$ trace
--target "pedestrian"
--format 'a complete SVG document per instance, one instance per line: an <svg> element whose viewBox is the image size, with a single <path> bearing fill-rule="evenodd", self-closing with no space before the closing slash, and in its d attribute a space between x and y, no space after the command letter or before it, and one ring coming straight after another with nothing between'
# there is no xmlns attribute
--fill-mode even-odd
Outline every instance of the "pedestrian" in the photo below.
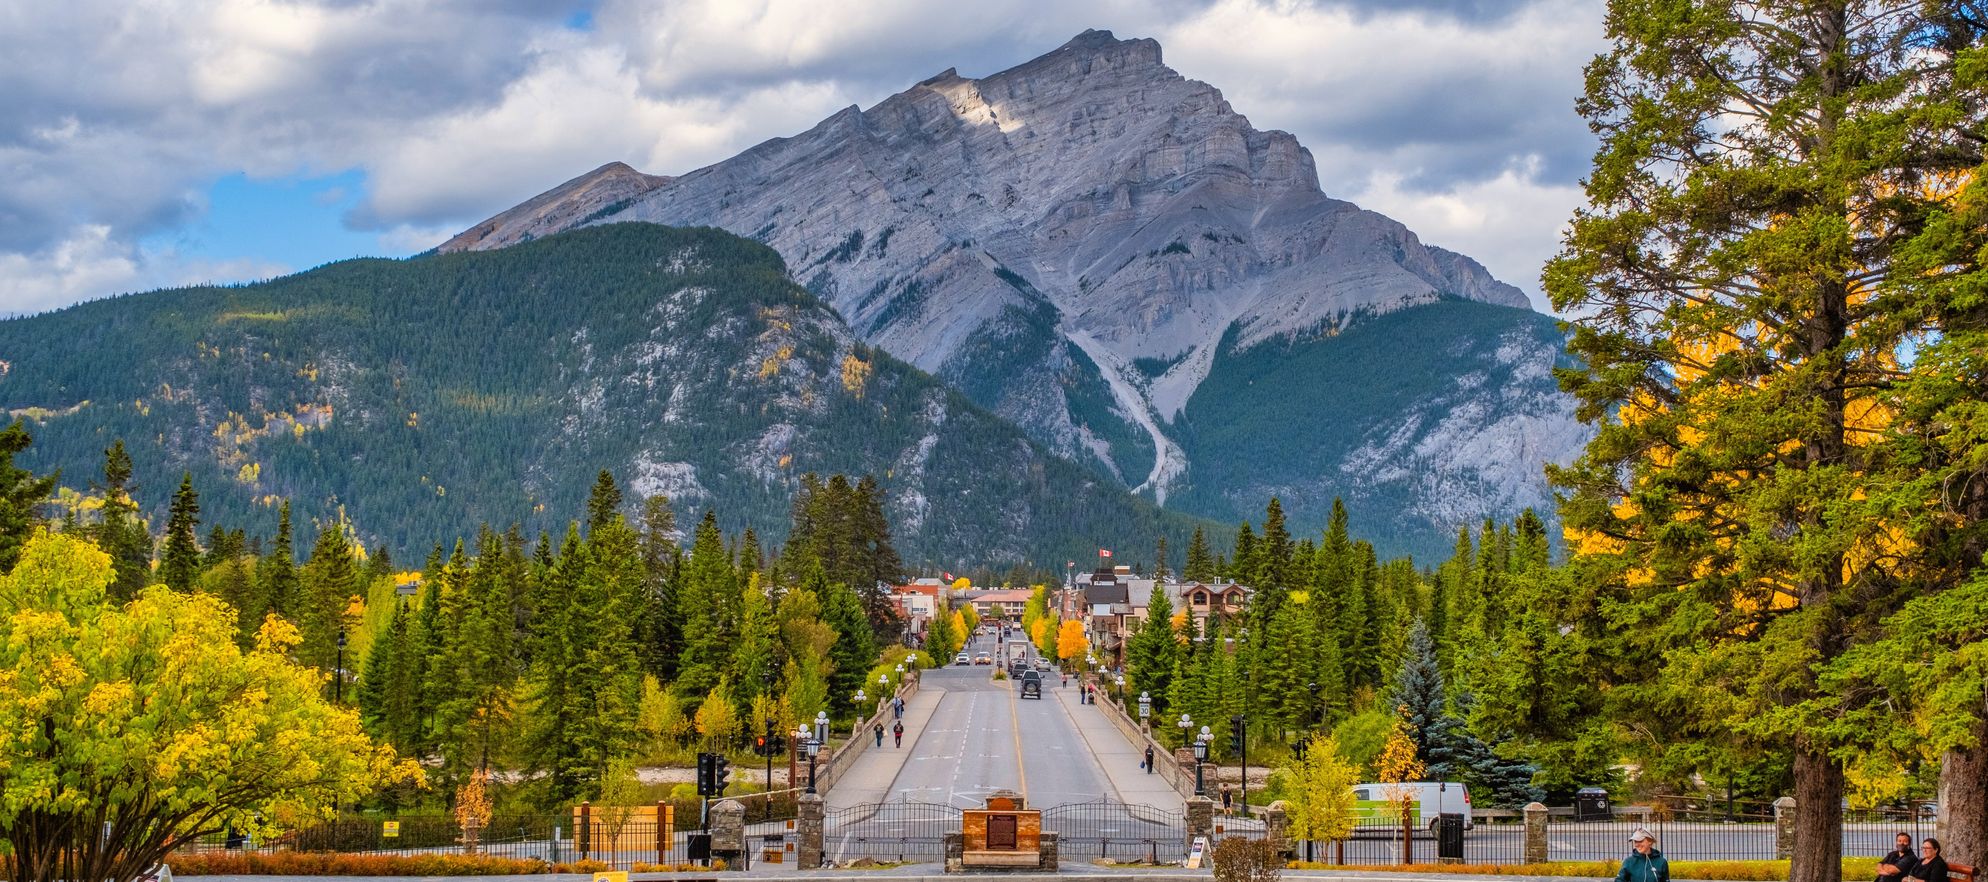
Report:
<svg viewBox="0 0 1988 882"><path fill-rule="evenodd" d="M1654 836L1647 829L1639 828L1632 832L1630 839L1632 850L1622 863L1614 882L1669 882L1669 872L1667 860L1657 848Z"/></svg>
<svg viewBox="0 0 1988 882"><path fill-rule="evenodd" d="M874 725L874 733L876 746L881 748L884 732L884 727L879 722Z"/></svg>
<svg viewBox="0 0 1988 882"><path fill-rule="evenodd" d="M1145 748L1144 755L1144 759L1142 765L1147 774L1152 774L1155 754L1152 746L1150 744Z"/></svg>
<svg viewBox="0 0 1988 882"><path fill-rule="evenodd" d="M895 723L892 730L894 738L895 746L901 748L904 729L901 721Z"/></svg>
<svg viewBox="0 0 1988 882"><path fill-rule="evenodd" d="M892 704L894 715L894 719L902 720L903 706L901 698L894 698Z"/></svg>
<svg viewBox="0 0 1988 882"><path fill-rule="evenodd" d="M1875 882L1899 882L1912 873L1918 863L1918 857L1912 846L1912 838L1908 833L1900 832L1895 838L1895 849L1881 859L1877 871Z"/></svg>
<svg viewBox="0 0 1988 882"><path fill-rule="evenodd" d="M1909 882L1948 882L1949 878L1947 865L1941 854L1941 846L1937 839L1927 838L1922 843L1918 862L1914 868L1905 878Z"/></svg>
<svg viewBox="0 0 1988 882"><path fill-rule="evenodd" d="M1231 815L1233 810L1233 793L1229 784L1225 783L1221 786L1220 794L1223 813L1225 815Z"/></svg>

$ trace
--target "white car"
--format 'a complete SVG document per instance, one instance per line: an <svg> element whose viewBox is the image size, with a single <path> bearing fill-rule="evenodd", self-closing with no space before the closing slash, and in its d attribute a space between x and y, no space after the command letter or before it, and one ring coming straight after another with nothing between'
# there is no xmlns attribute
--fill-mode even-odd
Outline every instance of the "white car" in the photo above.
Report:
<svg viewBox="0 0 1988 882"><path fill-rule="evenodd" d="M968 665L972 663L967 653L961 652L956 655L953 660L953 664L958 665Z"/></svg>

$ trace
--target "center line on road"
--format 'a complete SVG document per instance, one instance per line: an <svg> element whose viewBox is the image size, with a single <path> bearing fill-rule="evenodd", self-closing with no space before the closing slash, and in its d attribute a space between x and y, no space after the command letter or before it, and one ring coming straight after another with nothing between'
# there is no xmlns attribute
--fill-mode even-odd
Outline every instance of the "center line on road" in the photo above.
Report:
<svg viewBox="0 0 1988 882"><path fill-rule="evenodd" d="M1028 801L1028 786L1022 749L1019 733L1021 728L1016 690L1009 688L1007 691L1011 713L1010 726L1013 737L1014 752L1020 783L1020 791L1025 807L1031 805Z"/></svg>

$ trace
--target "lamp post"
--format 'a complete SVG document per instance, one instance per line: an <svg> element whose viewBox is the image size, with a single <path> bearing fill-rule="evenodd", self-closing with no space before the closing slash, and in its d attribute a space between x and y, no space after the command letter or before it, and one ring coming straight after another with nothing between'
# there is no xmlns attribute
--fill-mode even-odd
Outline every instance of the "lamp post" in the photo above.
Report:
<svg viewBox="0 0 1988 882"><path fill-rule="evenodd" d="M808 762L808 775L806 793L811 794L817 794L817 757L822 745L821 740L810 735L806 728L802 727L800 734ZM818 726L826 721L818 716L817 721Z"/></svg>
<svg viewBox="0 0 1988 882"><path fill-rule="evenodd" d="M1126 680L1123 673L1118 673L1115 678L1117 690L1117 697L1122 709L1124 707L1126 694L1125 690Z"/></svg>
<svg viewBox="0 0 1988 882"><path fill-rule="evenodd" d="M337 654L335 688L335 701L342 704L342 688L344 677L343 659L345 649L347 645L347 633L345 628L342 624L336 640Z"/></svg>
<svg viewBox="0 0 1988 882"><path fill-rule="evenodd" d="M1209 744L1212 739L1212 735L1207 726L1202 726L1199 735L1193 740L1193 751L1196 762L1195 796L1205 796L1205 788L1203 770L1209 751Z"/></svg>
<svg viewBox="0 0 1988 882"><path fill-rule="evenodd" d="M1182 746L1191 746L1191 739L1190 734L1192 730L1193 723L1188 713L1183 712L1176 724L1181 732Z"/></svg>

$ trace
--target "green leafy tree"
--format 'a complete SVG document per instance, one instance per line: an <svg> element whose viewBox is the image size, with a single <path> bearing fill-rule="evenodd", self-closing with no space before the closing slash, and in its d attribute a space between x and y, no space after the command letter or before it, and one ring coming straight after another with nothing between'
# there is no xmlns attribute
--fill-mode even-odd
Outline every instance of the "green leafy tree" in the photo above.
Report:
<svg viewBox="0 0 1988 882"><path fill-rule="evenodd" d="M193 489L191 472L186 472L173 498L170 509L165 544L159 567L159 574L163 583L177 591L186 592L192 590L200 569L200 551L196 538L200 509L197 492Z"/></svg>
<svg viewBox="0 0 1988 882"><path fill-rule="evenodd" d="M1357 819L1353 788L1362 782L1361 770L1343 757L1339 743L1330 735L1315 735L1308 738L1282 769L1285 777L1285 798L1290 836L1299 841L1333 841L1350 838Z"/></svg>
<svg viewBox="0 0 1988 882"><path fill-rule="evenodd" d="M333 706L320 696L319 675L286 658L296 631L279 621L264 629L251 650L237 646L235 613L213 596L151 588L126 606L107 601L116 574L109 556L77 538L40 533L27 540L10 575L0 576L0 716L14 722L14 736L0 741L6 798L0 801L0 825L11 847L11 878L43 882L82 878L128 880L152 869L172 850L230 827L270 833L265 818L323 811L336 801L351 805L381 784L419 774L367 740L354 711Z"/></svg>

